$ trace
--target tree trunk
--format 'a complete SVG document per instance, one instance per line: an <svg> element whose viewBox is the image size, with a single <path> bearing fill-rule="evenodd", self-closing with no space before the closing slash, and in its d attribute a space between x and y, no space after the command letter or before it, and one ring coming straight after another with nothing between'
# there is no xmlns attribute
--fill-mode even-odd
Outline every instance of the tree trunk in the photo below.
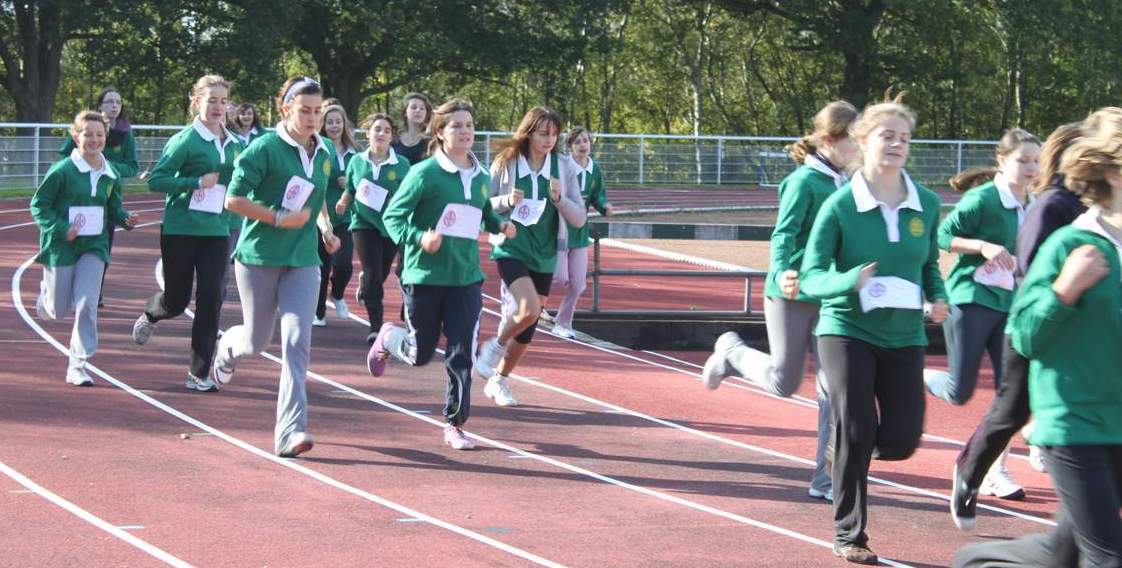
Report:
<svg viewBox="0 0 1122 568"><path fill-rule="evenodd" d="M50 122L55 98L60 81L62 48L67 30L62 29L61 8L57 0L45 0L38 2L15 2L12 7L15 14L15 31L14 38L18 43L14 46L19 53L13 53L5 38L0 38L0 52L6 71L3 83L13 100L16 110L16 119L21 122Z"/></svg>

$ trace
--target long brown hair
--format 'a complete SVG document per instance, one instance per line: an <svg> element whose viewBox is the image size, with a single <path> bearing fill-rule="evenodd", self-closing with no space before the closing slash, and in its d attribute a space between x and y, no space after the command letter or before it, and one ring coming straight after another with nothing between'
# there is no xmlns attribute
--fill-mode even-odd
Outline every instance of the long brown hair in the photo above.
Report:
<svg viewBox="0 0 1122 568"><path fill-rule="evenodd" d="M322 95L323 91L321 85L313 79L302 76L289 78L282 86L278 92L275 102L276 110L283 120L285 116L286 96L290 100L295 97L301 95L311 95L315 94ZM307 83L299 87L293 92L289 92L296 83L305 82Z"/></svg>
<svg viewBox="0 0 1122 568"><path fill-rule="evenodd" d="M1072 122L1057 127L1048 137L1043 144L1040 159L1040 169L1038 178L1033 190L1033 194L1038 194L1056 182L1056 177L1062 177L1061 168L1061 163L1064 153L1069 147L1083 136L1083 124L1079 122Z"/></svg>
<svg viewBox="0 0 1122 568"><path fill-rule="evenodd" d="M428 154L433 155L437 150L442 149L443 140L442 137L442 130L449 121L452 114L461 111L467 111L474 119L474 108L472 104L468 99L456 97L447 101L433 110L428 126L428 131L430 138L428 149Z"/></svg>
<svg viewBox="0 0 1122 568"><path fill-rule="evenodd" d="M551 125L559 137L561 132L561 118L555 111L543 106L536 106L529 110L521 120L511 140L502 143L502 148L495 160L497 170L501 171L520 155L525 156L529 155L530 138L537 129L544 125ZM558 149L555 145L551 153L555 155Z"/></svg>
<svg viewBox="0 0 1122 568"><path fill-rule="evenodd" d="M850 128L859 115L857 109L847 101L841 100L829 103L816 114L813 121L814 131L784 148L795 162L802 164L807 156L816 153L823 138L836 139L843 139L848 137Z"/></svg>
<svg viewBox="0 0 1122 568"><path fill-rule="evenodd" d="M340 138L344 148L336 148L338 153L343 154L349 149L356 149L357 147L351 131L351 124L344 108L339 105L330 105L323 108L320 118L320 126L319 131L322 136L329 139L326 133L326 119L329 113L333 112L337 112L341 114L343 121L343 127Z"/></svg>
<svg viewBox="0 0 1122 568"><path fill-rule="evenodd" d="M419 92L409 92L403 97L401 115L403 128L409 129L408 112L407 112L410 100L418 100L422 102L426 110L426 118L424 124L422 124L422 133L426 130L427 124L431 121L434 111L431 103L427 96Z"/></svg>
<svg viewBox="0 0 1122 568"><path fill-rule="evenodd" d="M984 167L967 169L951 178L948 182L952 189L959 192L963 192L993 180L1000 171L995 167ZM1017 150L1021 145L1029 143L1041 146L1042 144L1038 137L1021 128L1012 128L1005 132L997 144L995 154L997 158L1005 158Z"/></svg>

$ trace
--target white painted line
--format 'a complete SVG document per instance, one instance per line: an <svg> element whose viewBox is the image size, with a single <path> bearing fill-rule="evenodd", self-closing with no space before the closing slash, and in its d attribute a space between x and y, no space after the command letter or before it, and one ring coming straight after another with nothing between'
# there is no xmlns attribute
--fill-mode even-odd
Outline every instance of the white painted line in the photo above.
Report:
<svg viewBox="0 0 1122 568"><path fill-rule="evenodd" d="M211 434L235 446L256 456L287 468L347 493L412 517L422 519L426 522L542 566L558 567L562 565L484 535L436 518L337 480L300 464L285 460L208 425L150 396L144 394L93 365L87 365L87 370L120 389L158 409L182 421ZM26 324L39 334L45 341L61 353L68 354L68 349L48 333L31 318L23 304L20 286L20 277L35 260L32 256L18 268L12 278L12 292L13 304ZM136 538L123 531L116 531L131 538ZM110 524L109 529L116 530Z"/></svg>
<svg viewBox="0 0 1122 568"><path fill-rule="evenodd" d="M191 564L109 523L75 504L39 485L2 462L0 462L0 472L6 475L25 487L63 509L123 541L171 566L189 568Z"/></svg>
<svg viewBox="0 0 1122 568"><path fill-rule="evenodd" d="M118 529L123 530L140 530L146 528L142 525L122 525L117 527Z"/></svg>
<svg viewBox="0 0 1122 568"><path fill-rule="evenodd" d="M511 373L511 378L524 382L599 406L614 410L724 444L814 467L815 461L741 442L682 425L678 423L662 419L545 383ZM700 378L700 375L644 359L625 353L556 336L551 331L539 330L554 338L575 343L660 368ZM925 489L891 481L869 475L868 481L913 493L948 501L950 496ZM1057 526L1054 521L1004 508L978 503L978 508L1034 522L1048 526ZM499 313L485 307L483 312L501 318ZM485 298L498 302L494 297L484 294Z"/></svg>
<svg viewBox="0 0 1122 568"><path fill-rule="evenodd" d="M426 522L422 519L416 518L400 518L396 521L402 523L419 523Z"/></svg>
<svg viewBox="0 0 1122 568"><path fill-rule="evenodd" d="M24 489L26 490L12 490L7 493L16 494L33 494L34 492L35 491Z"/></svg>

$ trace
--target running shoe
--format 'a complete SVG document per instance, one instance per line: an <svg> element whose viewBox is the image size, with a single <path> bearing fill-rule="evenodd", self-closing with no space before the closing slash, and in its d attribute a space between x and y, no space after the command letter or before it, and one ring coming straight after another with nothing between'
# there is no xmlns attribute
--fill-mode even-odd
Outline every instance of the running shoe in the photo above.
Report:
<svg viewBox="0 0 1122 568"><path fill-rule="evenodd" d="M314 445L314 441L311 435L305 432L297 432L291 436L286 446L276 452L279 457L292 458L296 457L312 449Z"/></svg>
<svg viewBox="0 0 1122 568"><path fill-rule="evenodd" d="M313 321L313 326L318 327L325 327L327 326L327 322L325 318L323 318L315 317Z"/></svg>
<svg viewBox="0 0 1122 568"><path fill-rule="evenodd" d="M74 368L68 369L65 380L69 384L76 386L92 386L94 383L93 379L88 375L84 367L78 367Z"/></svg>
<svg viewBox="0 0 1122 568"><path fill-rule="evenodd" d="M953 523L962 531L972 531L975 525L976 516L977 490L971 488L966 480L960 476L957 462L954 467L952 480L953 484L950 505Z"/></svg>
<svg viewBox="0 0 1122 568"><path fill-rule="evenodd" d="M824 492L813 487L808 489L808 496L813 499L821 500L825 501L829 503L833 503L834 498L832 488Z"/></svg>
<svg viewBox="0 0 1122 568"><path fill-rule="evenodd" d="M1012 479L1004 464L1004 455L987 473L978 491L983 495L995 496L1001 499L1019 501L1024 499L1026 494L1023 488Z"/></svg>
<svg viewBox="0 0 1122 568"><path fill-rule="evenodd" d="M495 373L492 377L488 379L484 391L485 396L492 399L496 405L504 407L513 407L518 405L517 401L514 397L508 385L508 377Z"/></svg>
<svg viewBox="0 0 1122 568"><path fill-rule="evenodd" d="M706 388L713 390L717 389L725 377L729 375L729 371L727 363L728 354L731 349L742 342L735 332L730 331L722 334L716 340L712 354L707 358L702 371L702 381Z"/></svg>
<svg viewBox="0 0 1122 568"><path fill-rule="evenodd" d="M552 333L557 336L563 338L570 339L574 339L576 336L574 330L570 328L563 326L559 324L555 324L552 329Z"/></svg>
<svg viewBox="0 0 1122 568"><path fill-rule="evenodd" d="M186 388L189 390L196 390L202 392L212 392L220 390L217 382L209 376L205 377L197 377L190 373L188 373L186 381Z"/></svg>
<svg viewBox="0 0 1122 568"><path fill-rule="evenodd" d="M333 299L334 306L336 313L340 319L349 319L350 313L348 306L344 299L340 298L338 299Z"/></svg>
<svg viewBox="0 0 1122 568"><path fill-rule="evenodd" d="M389 355L386 345L390 333L393 333L395 326L389 322L384 322L381 327L376 338L370 348L367 355L367 367L370 374L375 377L379 377L383 375L385 371L386 361Z"/></svg>
<svg viewBox="0 0 1122 568"><path fill-rule="evenodd" d="M1029 453L1028 457L1030 465L1039 472L1045 473L1047 472L1047 468L1044 455L1041 447L1029 445Z"/></svg>
<svg viewBox="0 0 1122 568"><path fill-rule="evenodd" d="M845 559L847 562L866 565L874 565L878 564L879 560L876 554L871 551L867 546L855 544L841 544L835 543L833 547L834 554Z"/></svg>
<svg viewBox="0 0 1122 568"><path fill-rule="evenodd" d="M473 366L473 372L476 377L481 380L488 380L496 373L496 369L501 361L505 354L505 348L498 343L497 338L492 338L484 343L480 348Z"/></svg>
<svg viewBox="0 0 1122 568"><path fill-rule="evenodd" d="M357 305L361 306L365 304L363 304L363 288L362 284L364 275L364 271L360 271L358 280L359 284L356 287L355 294L355 298Z"/></svg>
<svg viewBox="0 0 1122 568"><path fill-rule="evenodd" d="M470 439L465 436L461 428L450 424L446 424L443 431L444 435L444 443L456 450L469 450L474 449L475 445Z"/></svg>
<svg viewBox="0 0 1122 568"><path fill-rule="evenodd" d="M134 342L138 345L145 345L149 340L157 323L150 321L146 313L142 313L137 319L133 326L132 335Z"/></svg>

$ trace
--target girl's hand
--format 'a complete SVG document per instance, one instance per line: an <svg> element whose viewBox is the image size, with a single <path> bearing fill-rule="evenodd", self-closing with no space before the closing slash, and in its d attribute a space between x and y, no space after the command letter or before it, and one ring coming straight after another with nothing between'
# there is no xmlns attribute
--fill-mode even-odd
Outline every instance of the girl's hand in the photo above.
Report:
<svg viewBox="0 0 1122 568"><path fill-rule="evenodd" d="M999 267L1006 270L1014 270L1016 265L1013 257L1003 246L992 243L984 242L980 249L980 254L989 261L993 262Z"/></svg>
<svg viewBox="0 0 1122 568"><path fill-rule="evenodd" d="M130 230L135 227L138 221L138 214L133 212L129 212L125 222L126 226Z"/></svg>
<svg viewBox="0 0 1122 568"><path fill-rule="evenodd" d="M199 189L207 189L217 184L220 175L216 172L212 172L204 175L200 177L199 182Z"/></svg>
<svg viewBox="0 0 1122 568"><path fill-rule="evenodd" d="M336 204L334 209L337 214L342 215L347 211L348 205L344 200L340 199Z"/></svg>
<svg viewBox="0 0 1122 568"><path fill-rule="evenodd" d="M345 176L338 176L336 180L337 185L341 188L345 188L346 179Z"/></svg>
<svg viewBox="0 0 1122 568"><path fill-rule="evenodd" d="M434 254L438 252L442 244L442 235L431 229L428 229L422 236L420 245L423 251L428 254Z"/></svg>
<svg viewBox="0 0 1122 568"><path fill-rule="evenodd" d="M933 323L940 324L945 320L948 312L948 306L944 300L937 300L932 306L930 318Z"/></svg>
<svg viewBox="0 0 1122 568"><path fill-rule="evenodd" d="M1053 283L1052 289L1063 304L1070 306L1077 302L1085 291L1096 284L1109 273L1109 265L1103 255L1095 246L1087 244L1074 249L1066 259L1059 275Z"/></svg>
<svg viewBox="0 0 1122 568"><path fill-rule="evenodd" d="M559 180L555 178L551 178L549 185L550 197L553 202L557 203L560 201L562 193L561 192L561 184Z"/></svg>
<svg viewBox="0 0 1122 568"><path fill-rule="evenodd" d="M609 203L605 205L605 216L611 216L615 214L614 207L612 204Z"/></svg>
<svg viewBox="0 0 1122 568"><path fill-rule="evenodd" d="M508 207L513 209L518 203L522 201L524 197L524 193L521 189L513 188L511 192L507 196L507 203Z"/></svg>
<svg viewBox="0 0 1122 568"><path fill-rule="evenodd" d="M860 270L857 284L855 289L859 291L864 288L867 284L876 274L877 263L873 261Z"/></svg>
<svg viewBox="0 0 1122 568"><path fill-rule="evenodd" d="M67 241L74 241L77 237L80 229L76 226L71 226L67 233Z"/></svg>
<svg viewBox="0 0 1122 568"><path fill-rule="evenodd" d="M333 233L327 233L322 235L322 238L326 252L329 254L333 254L339 250L341 246L341 240Z"/></svg>
<svg viewBox="0 0 1122 568"><path fill-rule="evenodd" d="M783 272L780 276L779 286L784 296L792 300L797 297L799 289L798 278L799 274L797 270L788 270Z"/></svg>
<svg viewBox="0 0 1122 568"><path fill-rule="evenodd" d="M515 238L517 234L517 230L514 224L509 222L505 222L500 225L500 231L507 239L511 239Z"/></svg>

